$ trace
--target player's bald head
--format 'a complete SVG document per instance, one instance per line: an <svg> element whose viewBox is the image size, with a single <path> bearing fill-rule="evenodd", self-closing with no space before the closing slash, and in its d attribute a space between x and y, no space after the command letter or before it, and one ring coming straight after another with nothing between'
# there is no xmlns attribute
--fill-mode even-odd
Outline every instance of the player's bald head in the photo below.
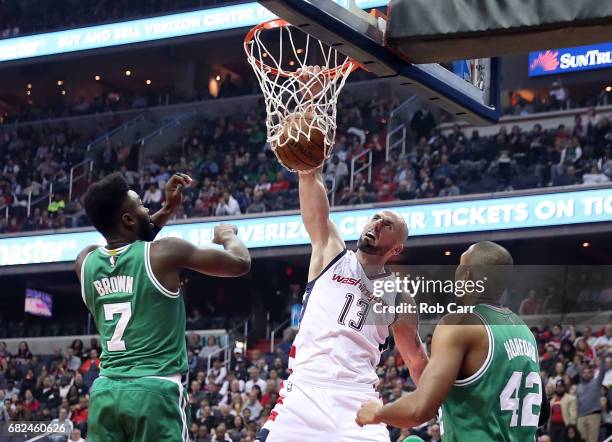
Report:
<svg viewBox="0 0 612 442"><path fill-rule="evenodd" d="M366 254L380 256L385 258L385 262L393 256L398 254L403 250L404 243L408 236L408 228L404 219L401 215L394 211L390 210L381 210L373 215L369 222L365 225L357 244L360 251Z"/></svg>
<svg viewBox="0 0 612 442"><path fill-rule="evenodd" d="M473 244L462 254L459 265L456 271L456 280L485 281L485 291L484 296L490 300L498 300L502 293L506 288L512 273L513 259L510 253L503 247L496 243L488 241L484 241Z"/></svg>
<svg viewBox="0 0 612 442"><path fill-rule="evenodd" d="M405 220L398 212L391 210L385 210L380 213L382 213L392 220L394 224L398 229L398 241L401 241L401 243L408 239L409 233L407 224Z"/></svg>
<svg viewBox="0 0 612 442"><path fill-rule="evenodd" d="M513 265L513 258L507 249L496 243L489 241L483 241L471 245L463 254L461 258L461 263L467 265L476 266Z"/></svg>

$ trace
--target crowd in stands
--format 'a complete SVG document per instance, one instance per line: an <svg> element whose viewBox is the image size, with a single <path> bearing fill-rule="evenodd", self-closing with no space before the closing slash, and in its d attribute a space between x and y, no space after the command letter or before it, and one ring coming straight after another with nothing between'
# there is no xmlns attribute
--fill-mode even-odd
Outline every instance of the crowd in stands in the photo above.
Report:
<svg viewBox="0 0 612 442"><path fill-rule="evenodd" d="M537 123L530 131L522 131L518 126L502 127L495 136L481 137L477 130L465 134L458 125L446 134L440 131L431 112L424 110L415 113L410 123L412 138L404 153L394 149L386 159L386 118L397 104L395 100L377 98L356 103L347 94L340 105L344 111L338 114L338 132L333 154L324 169L325 180L337 205L350 205L554 186L604 183L612 180L612 120L591 108L586 115L576 115L573 126L545 130ZM266 142L264 107L257 107L241 114L202 120L200 124L188 132L160 157L147 159L139 170L130 158L137 157L138 145L110 144L100 151L88 184L116 170L123 172L131 186L139 192L146 205L154 211L162 205L164 185L173 172L182 171L193 177L195 183L185 191L184 206L176 215L176 219L270 212L297 208L297 177L281 167ZM86 134L75 133L66 124L55 128L43 125L41 129L20 126L15 132L5 131L0 142L2 180L0 184L1 195L9 206L22 206L31 188L45 187L51 179L65 186L69 166L82 157L82 147L87 141ZM34 209L28 219L21 212L0 220L0 233L87 225L87 219L78 200L68 201L60 186L50 207ZM356 174L351 184L350 170L352 158L369 149L373 155L372 181L368 182L365 173ZM358 168L369 158L363 155L355 164Z"/></svg>
<svg viewBox="0 0 612 442"><path fill-rule="evenodd" d="M59 2L49 2L42 0L25 1L11 0L5 0L0 3L0 38L9 38L32 34L92 25L176 12L197 8L215 6L229 3L230 0L77 0L66 0Z"/></svg>
<svg viewBox="0 0 612 442"><path fill-rule="evenodd" d="M78 206L78 201L67 201L70 168L84 159L88 143L117 125L118 120L87 130L76 130L65 123L53 125L29 126L19 126L14 129L0 131L0 208L10 207L11 218L2 217L0 224L0 231L5 233L66 228L78 225L67 214ZM49 193L51 184L54 195L51 202L47 204L48 199L42 198ZM28 201L32 201L32 208L29 218L27 214Z"/></svg>
<svg viewBox="0 0 612 442"><path fill-rule="evenodd" d="M145 92L133 92L122 90L118 90L113 86L108 86L97 95L86 98L78 94L63 97L61 101L55 100L51 103L34 103L25 101L17 104L6 111L0 118L0 124L24 123L50 119L57 119L97 114L111 113L134 110L143 110L153 107L198 102L261 93L255 78L248 78L243 83L228 76L219 81L219 89L216 96L212 96L208 90L202 90L190 95L185 95L166 89L152 86Z"/></svg>
<svg viewBox="0 0 612 442"><path fill-rule="evenodd" d="M294 335L292 329L286 329L281 342L272 353L265 353L255 348L244 354L242 348L236 347L230 362L225 366L217 356L221 344L211 335L205 340L193 331L187 337L190 382L188 391L191 413L190 440L200 442L222 441L235 442L253 442L257 431L268 418L279 397L280 383L289 376L288 355ZM540 356L542 385L551 405L551 419L539 432L539 442L602 442L612 434L612 326L594 330L589 326L578 330L572 326L564 328L557 324L550 326L544 325L531 328L537 340ZM0 342L0 422L14 420L33 420L63 422L80 437L87 437L88 392L99 371L99 344L94 338L86 349L78 338L68 348L58 349L51 355L32 355L26 342L21 342L17 354L10 354L5 343ZM408 369L395 349L384 350L377 372L379 377L378 389L384 402L393 401L415 388ZM436 419L412 429L389 428L392 442L403 442L409 437L427 442L440 442L440 427ZM431 344L431 334L424 339L429 353ZM211 354L210 369L207 362Z"/></svg>
<svg viewBox="0 0 612 442"><path fill-rule="evenodd" d="M524 116L536 113L567 110L584 107L597 106L612 104L612 92L600 84L585 85L570 88L563 85L561 81L557 79L552 82L549 88L538 90L516 90L508 91L509 105L503 109L504 115Z"/></svg>

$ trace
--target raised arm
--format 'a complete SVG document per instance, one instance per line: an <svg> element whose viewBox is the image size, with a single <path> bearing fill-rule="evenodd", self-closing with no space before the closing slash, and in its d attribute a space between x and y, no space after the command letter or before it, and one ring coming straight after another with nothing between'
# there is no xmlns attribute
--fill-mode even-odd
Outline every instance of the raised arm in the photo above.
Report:
<svg viewBox="0 0 612 442"><path fill-rule="evenodd" d="M363 404L357 415L356 422L361 426L368 424L384 423L401 428L410 428L421 424L433 418L444 401L458 376L464 358L474 337L481 331L478 325L447 325L442 323L436 327L432 341L432 353L430 361L422 373L417 389L413 392L405 395L396 401L385 405L373 401Z"/></svg>
<svg viewBox="0 0 612 442"><path fill-rule="evenodd" d="M201 248L181 239L168 237L151 243L151 264L154 274L163 282L174 275L177 269L189 269L206 275L222 277L235 277L245 275L250 269L251 260L247 247L236 237L236 226L222 224L215 227L214 243L224 246L223 250L215 248Z"/></svg>
<svg viewBox="0 0 612 442"><path fill-rule="evenodd" d="M321 167L309 172L299 174L299 189L300 209L303 222L311 241L312 251L308 279L311 280L317 277L329 262L345 248L344 242L329 217L330 209Z"/></svg>
<svg viewBox="0 0 612 442"><path fill-rule="evenodd" d="M405 313L398 316L392 327L395 344L399 352L409 369L410 376L417 385L428 362L428 358L423 344L418 333L418 315L415 313ZM415 304L413 299L408 293L402 293L398 299L400 303L408 303Z"/></svg>
<svg viewBox="0 0 612 442"><path fill-rule="evenodd" d="M156 227L156 234L167 224L178 207L182 206L182 190L191 184L192 180L188 175L181 173L175 173L167 182L164 190L165 200L163 207L151 216L153 222Z"/></svg>

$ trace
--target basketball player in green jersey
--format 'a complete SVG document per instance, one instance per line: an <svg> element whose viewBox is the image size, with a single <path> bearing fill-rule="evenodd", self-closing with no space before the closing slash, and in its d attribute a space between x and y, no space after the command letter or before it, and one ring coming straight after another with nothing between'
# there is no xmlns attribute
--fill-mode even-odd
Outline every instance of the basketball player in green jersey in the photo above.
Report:
<svg viewBox="0 0 612 442"><path fill-rule="evenodd" d="M485 281L483 294L465 295L464 305L474 307L471 314L449 314L443 317L434 332L429 363L423 372L416 390L385 406L376 401L363 404L355 420L361 425L383 422L401 428L416 426L433 418L441 405L443 442L534 442L538 426L542 424L544 413L540 417L543 398L537 345L533 334L521 319L508 309L500 306L498 301L508 282L513 261L508 251L499 245L491 242L481 242L471 246L462 256L456 272L456 281Z"/></svg>
<svg viewBox="0 0 612 442"><path fill-rule="evenodd" d="M192 181L187 175L175 174L166 185L166 205L152 217L136 192L130 190L126 181L118 172L92 185L86 193L84 201L85 209L91 221L108 242L106 247L89 246L76 259L76 270L81 283L83 300L92 314L101 337L100 376L91 387L87 441L92 442L115 442L188 441L189 415L187 394L180 379L188 370L185 337L185 308L179 285L180 269L190 269L204 274L225 277L237 277L249 271L250 257L247 249L236 236L236 227L228 225L216 225L213 242L222 245L224 249L197 247L186 241L175 238L165 238L150 243L182 200L182 189Z"/></svg>

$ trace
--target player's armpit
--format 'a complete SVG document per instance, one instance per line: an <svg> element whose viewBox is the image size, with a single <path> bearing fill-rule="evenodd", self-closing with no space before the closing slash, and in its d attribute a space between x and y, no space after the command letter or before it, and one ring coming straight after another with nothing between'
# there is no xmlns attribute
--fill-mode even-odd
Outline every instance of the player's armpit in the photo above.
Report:
<svg viewBox="0 0 612 442"><path fill-rule="evenodd" d="M80 281L81 273L81 268L83 261L88 254L99 247L100 246L94 245L90 245L86 247L78 254L78 255L75 261L75 271Z"/></svg>
<svg viewBox="0 0 612 442"><path fill-rule="evenodd" d="M416 390L412 393L403 396L398 400L382 407L377 411L374 422L369 423L383 422L387 424L402 428L412 427L423 423L434 417L453 385L458 376L464 356L468 350L475 330L468 330L468 328L477 326L458 326L441 323L436 327L432 341L432 352L430 360L423 372Z"/></svg>
<svg viewBox="0 0 612 442"><path fill-rule="evenodd" d="M168 237L151 243L151 259L153 268L190 269L210 276L227 277L235 277L245 275L250 269L250 257L246 248L237 238L224 244L225 250L214 248L201 248L181 239Z"/></svg>

